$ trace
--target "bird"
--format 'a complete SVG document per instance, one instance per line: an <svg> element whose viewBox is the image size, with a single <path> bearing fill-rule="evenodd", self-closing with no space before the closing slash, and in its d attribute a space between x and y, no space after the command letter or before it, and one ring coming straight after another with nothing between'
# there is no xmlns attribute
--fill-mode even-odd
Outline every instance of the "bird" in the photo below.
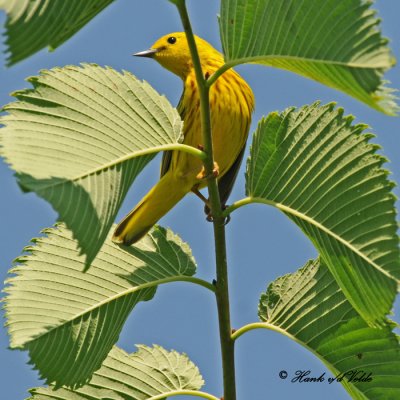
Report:
<svg viewBox="0 0 400 400"><path fill-rule="evenodd" d="M212 138L215 167L221 204L225 205L231 192L243 157L255 104L254 96L251 88L239 74L231 68L226 71L211 85L209 93ZM207 199L198 191L207 185L207 177L201 159L188 153L176 150L164 151L161 164L160 179L131 212L129 212L117 226L112 237L113 242L126 245L131 245L139 240L188 193L193 192L205 201L207 210ZM194 68L186 35L184 32L174 32L161 37L147 50L134 54L139 57L147 57L155 60L163 67L180 77L183 82L183 92L177 108L183 123L183 144L203 150L203 142L201 126L200 97ZM205 40L195 35L195 41L201 64L202 72L206 80L225 63L223 55Z"/></svg>

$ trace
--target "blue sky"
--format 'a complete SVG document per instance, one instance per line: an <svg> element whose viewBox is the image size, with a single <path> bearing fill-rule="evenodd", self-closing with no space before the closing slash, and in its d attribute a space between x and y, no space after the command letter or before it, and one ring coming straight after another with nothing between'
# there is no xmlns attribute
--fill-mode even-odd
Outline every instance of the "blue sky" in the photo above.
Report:
<svg viewBox="0 0 400 400"><path fill-rule="evenodd" d="M45 50L9 69L4 68L4 56L0 55L0 105L11 102L9 92L27 87L26 77L37 74L39 70L83 62L91 62L131 71L138 77L147 81L175 105L179 100L182 84L178 77L163 69L154 60L134 58L131 53L146 49L161 35L182 30L176 9L167 0L148 0L144 2L117 0L64 45L51 54ZM274 209L259 205L252 205L241 209L233 215L231 223L227 227L228 257L230 273L232 317L234 328L257 320L257 308L259 297L271 281L284 274L295 271L316 254L311 244L287 218ZM219 396L221 392L221 376L215 302L213 296L199 287L183 283L160 286L153 301L137 305L126 324L118 344L128 351L134 351L134 344L159 344L166 348L184 352L198 365L206 383L204 390ZM300 398L332 400L347 399L348 395L339 384L292 384L279 378L279 371L286 370L291 373L299 369L308 369L318 376L327 369L320 361L299 345L276 333L263 330L251 332L239 339L236 350L238 399L262 400L278 396L283 399ZM385 166L392 172L392 179L400 183L400 120L379 113L343 94L285 71L252 65L236 68L254 89L256 106L251 132L255 129L257 121L269 112L312 103L319 98L323 103L335 101L349 114L356 115L356 121L369 124L377 137L375 141L383 147L382 152L391 162ZM48 204L33 194L22 194L7 166L0 162L1 201L0 214L0 272L3 281L14 259L40 230L53 224L57 216ZM211 224L205 222L201 204L195 196L188 196L160 222L170 227L191 245L198 264L198 276L210 281L214 278L213 246ZM27 353L9 350L6 330L2 328L0 336L0 385L3 399L16 400L26 398L28 388L40 385L36 372L27 365ZM195 33L204 38L220 49L217 17L219 2L211 0L193 1L188 2ZM389 37L396 58L400 60L400 2L378 0L375 6L383 20L382 29L385 36ZM121 209L118 219L127 213L158 178L159 158L149 165L134 184ZM244 196L244 165L230 200L238 200ZM399 66L385 75L395 88L400 88ZM398 306L395 321L400 322ZM5 16L0 14L0 23L4 22Z"/></svg>

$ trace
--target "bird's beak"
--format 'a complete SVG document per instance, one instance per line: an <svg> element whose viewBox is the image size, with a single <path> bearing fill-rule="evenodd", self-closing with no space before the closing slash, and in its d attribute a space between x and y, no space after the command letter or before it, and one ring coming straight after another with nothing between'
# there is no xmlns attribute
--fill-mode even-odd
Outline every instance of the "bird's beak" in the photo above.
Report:
<svg viewBox="0 0 400 400"><path fill-rule="evenodd" d="M150 49L143 51L133 54L133 56L144 57L153 58L154 56L160 49Z"/></svg>

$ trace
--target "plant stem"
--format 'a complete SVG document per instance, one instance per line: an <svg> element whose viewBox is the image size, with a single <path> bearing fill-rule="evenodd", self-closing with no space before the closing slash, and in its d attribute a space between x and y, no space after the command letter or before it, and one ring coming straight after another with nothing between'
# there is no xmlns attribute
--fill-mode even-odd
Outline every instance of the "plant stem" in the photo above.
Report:
<svg viewBox="0 0 400 400"><path fill-rule="evenodd" d="M206 156L204 152L191 146L186 145L178 143L174 143L170 144L162 145L148 148L129 153L121 157L110 162L85 172L83 174L75 176L70 180L76 181L86 177L116 166L134 158L142 156L156 153L164 151L177 150L185 152L194 156L198 157L202 160L205 160ZM60 184L64 184L64 181L60 181L59 185ZM50 186L55 187L54 182Z"/></svg>
<svg viewBox="0 0 400 400"><path fill-rule="evenodd" d="M247 197L235 202L228 207L224 210L223 214L225 217L229 216L232 212L245 205L250 204L254 202L253 198L249 197Z"/></svg>
<svg viewBox="0 0 400 400"><path fill-rule="evenodd" d="M184 28L190 49L200 96L201 121L203 140L204 152L206 156L203 162L208 179L208 188L211 213L213 220L214 235L216 262L216 297L218 312L223 374L224 400L236 400L236 395L234 351L234 341L231 337L231 330L228 277L224 218L221 205L216 178L213 174L214 164L209 97L209 90L211 85L208 85L203 73L199 56L197 49L186 6L185 0L175 0Z"/></svg>
<svg viewBox="0 0 400 400"><path fill-rule="evenodd" d="M323 361L320 354L316 350L309 346L306 342L302 341L297 337L293 335L286 330L280 327L270 323L266 322L254 322L256 323L251 323L243 326L236 331L232 335L232 339L235 341L244 334L253 330L260 329L264 329L274 331L279 333L289 338L304 347L312 353L318 358L319 358Z"/></svg>
<svg viewBox="0 0 400 400"><path fill-rule="evenodd" d="M200 391L194 390L178 390L171 392L165 393L151 397L151 400L163 400L167 397L164 396L168 396L168 398L172 396L179 396L183 395L190 396L201 397L210 400L221 400L208 393Z"/></svg>
<svg viewBox="0 0 400 400"><path fill-rule="evenodd" d="M232 340L236 340L241 336L246 333L252 330L259 329L270 329L275 328L275 327L264 322L254 322L256 323L251 323L244 326L235 331L232 335Z"/></svg>
<svg viewBox="0 0 400 400"><path fill-rule="evenodd" d="M226 64L225 64L213 73L207 81L207 86L210 87L215 83L215 82L221 75L232 67L232 65Z"/></svg>

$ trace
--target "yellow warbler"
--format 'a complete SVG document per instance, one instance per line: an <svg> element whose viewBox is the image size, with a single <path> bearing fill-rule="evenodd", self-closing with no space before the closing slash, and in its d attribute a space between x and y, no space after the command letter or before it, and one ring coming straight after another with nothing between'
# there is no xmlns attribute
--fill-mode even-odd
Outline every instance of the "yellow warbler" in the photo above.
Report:
<svg viewBox="0 0 400 400"><path fill-rule="evenodd" d="M254 97L251 89L238 73L231 69L220 76L210 89L211 126L215 161L218 166L218 185L222 203L225 204L229 196L241 162L248 134L254 103ZM144 236L154 224L188 193L192 191L198 194L198 190L206 186L205 172L200 159L187 153L178 151L164 152L161 168L161 179L122 221L114 232L113 241L117 243L132 244ZM162 37L148 50L135 54L136 56L151 57L183 80L184 90L178 106L178 110L184 122L184 138L183 143L197 148L202 146L202 140L199 92L196 81L194 69L185 33L177 32ZM224 64L223 56L202 38L195 37L204 77L209 77Z"/></svg>

